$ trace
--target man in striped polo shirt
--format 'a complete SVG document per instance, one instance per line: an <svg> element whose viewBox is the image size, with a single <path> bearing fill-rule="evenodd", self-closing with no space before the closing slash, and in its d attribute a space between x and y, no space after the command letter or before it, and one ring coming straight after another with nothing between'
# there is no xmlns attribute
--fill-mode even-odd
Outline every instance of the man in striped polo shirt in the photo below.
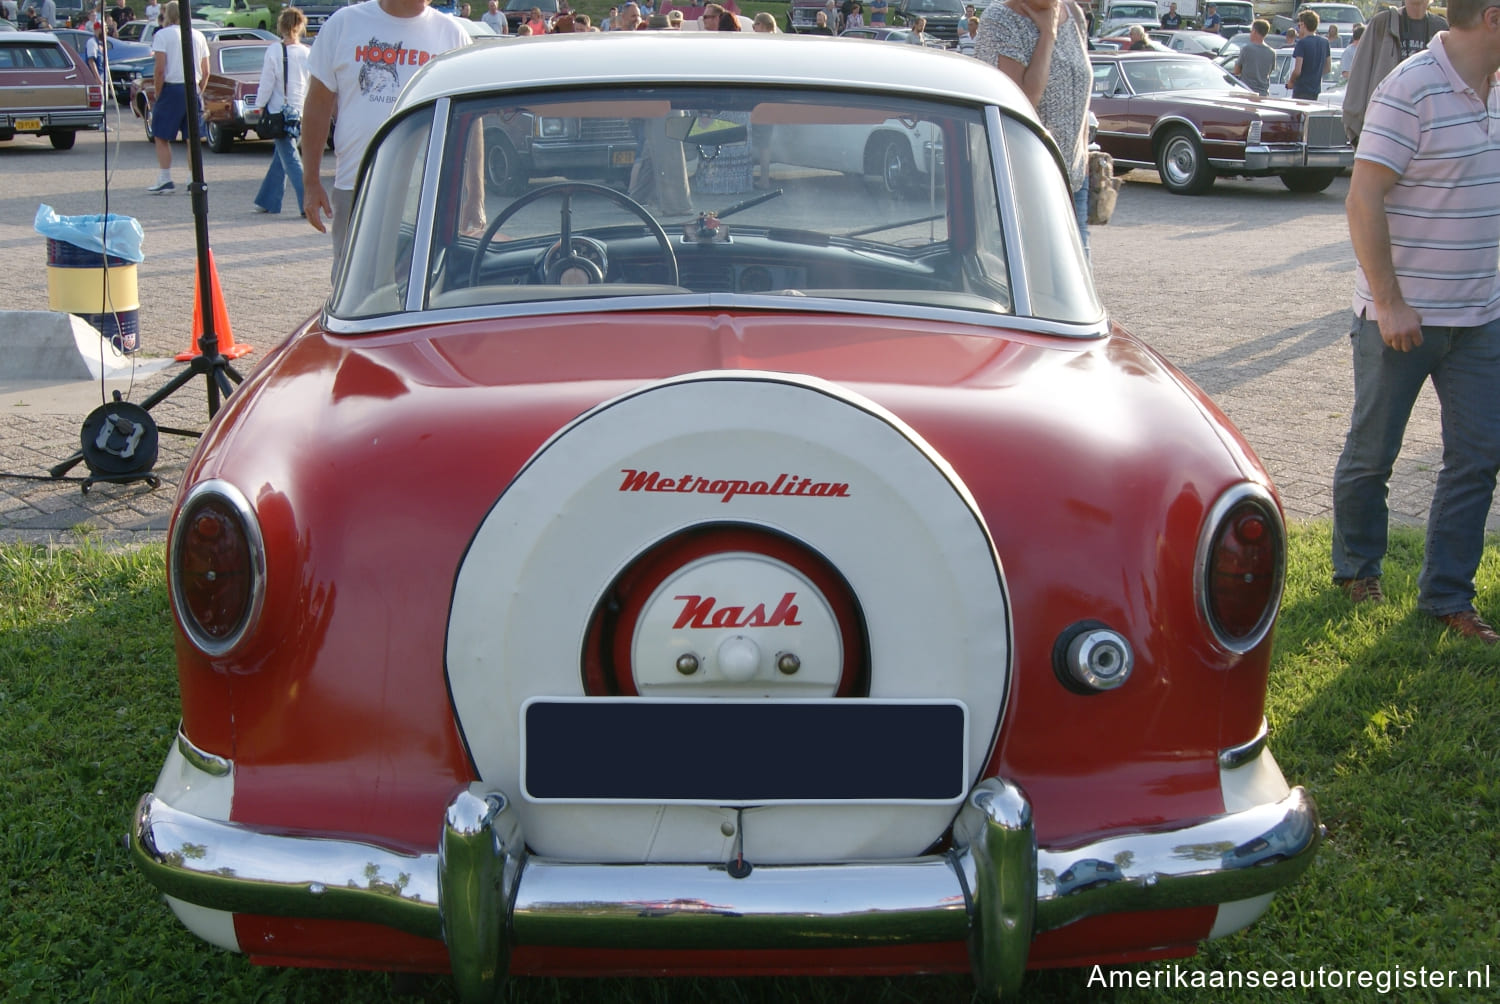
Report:
<svg viewBox="0 0 1500 1004"><path fill-rule="evenodd" d="M1335 579L1356 602L1382 600L1380 577L1388 530L1387 486L1413 404L1427 378L1432 380L1441 405L1444 455L1428 520L1417 607L1460 635L1496 645L1500 637L1474 610L1474 576L1482 553L1484 529L1500 466L1500 148L1500 97L1492 80L1500 64L1500 0L1454 0L1447 9L1451 28L1433 38L1428 49L1402 62L1376 89L1367 111L1345 209L1357 262L1352 338L1355 394L1351 425L1334 477L1333 564Z"/></svg>

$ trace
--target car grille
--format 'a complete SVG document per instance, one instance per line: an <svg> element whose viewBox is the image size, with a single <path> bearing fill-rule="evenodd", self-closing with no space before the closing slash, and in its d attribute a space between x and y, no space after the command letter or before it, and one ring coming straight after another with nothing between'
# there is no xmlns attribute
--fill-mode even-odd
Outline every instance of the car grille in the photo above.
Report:
<svg viewBox="0 0 1500 1004"><path fill-rule="evenodd" d="M1347 141L1342 121L1342 114L1335 113L1308 117L1306 140L1308 147L1336 147L1345 145Z"/></svg>
<svg viewBox="0 0 1500 1004"><path fill-rule="evenodd" d="M582 119L580 123L580 140L584 142L635 142L635 137L628 119Z"/></svg>

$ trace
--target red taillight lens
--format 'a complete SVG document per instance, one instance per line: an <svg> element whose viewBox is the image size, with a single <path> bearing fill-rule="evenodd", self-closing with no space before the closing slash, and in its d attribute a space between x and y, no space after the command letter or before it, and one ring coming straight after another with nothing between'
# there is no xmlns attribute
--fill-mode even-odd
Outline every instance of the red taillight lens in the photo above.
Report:
<svg viewBox="0 0 1500 1004"><path fill-rule="evenodd" d="M87 89L89 109L102 109L103 105L103 89L99 86L89 85Z"/></svg>
<svg viewBox="0 0 1500 1004"><path fill-rule="evenodd" d="M173 594L180 619L194 644L210 654L220 654L236 644L253 616L260 583L261 561L259 539L247 504L235 493L195 489L184 505L173 532L171 551L171 574Z"/></svg>
<svg viewBox="0 0 1500 1004"><path fill-rule="evenodd" d="M1232 649L1242 650L1256 644L1269 628L1280 598L1284 573L1284 543L1280 522L1266 499L1245 498L1233 503L1218 521L1206 555L1205 580L1205 601L1206 612L1217 635Z"/></svg>

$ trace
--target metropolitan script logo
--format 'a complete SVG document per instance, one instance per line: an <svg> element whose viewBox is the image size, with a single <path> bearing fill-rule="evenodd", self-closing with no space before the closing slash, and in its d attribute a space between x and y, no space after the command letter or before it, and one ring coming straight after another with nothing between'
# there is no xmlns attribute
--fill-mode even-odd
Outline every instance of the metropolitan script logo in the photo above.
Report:
<svg viewBox="0 0 1500 1004"><path fill-rule="evenodd" d="M846 483L820 481L790 473L782 473L774 481L731 479L711 479L689 473L674 477L664 477L660 470L646 471L622 468L624 479L618 490L622 492L653 492L687 494L694 493L720 496L720 501L726 503L738 495L797 497L850 498L850 486Z"/></svg>

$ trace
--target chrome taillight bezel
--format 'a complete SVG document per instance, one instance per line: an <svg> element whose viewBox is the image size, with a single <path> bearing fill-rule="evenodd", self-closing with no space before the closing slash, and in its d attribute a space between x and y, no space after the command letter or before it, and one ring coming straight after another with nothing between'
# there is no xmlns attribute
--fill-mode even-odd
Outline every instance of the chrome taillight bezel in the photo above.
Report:
<svg viewBox="0 0 1500 1004"><path fill-rule="evenodd" d="M179 623L189 641L204 654L215 657L225 655L236 648L259 618L264 603L266 562L264 545L257 517L247 498L233 485L217 478L195 484L187 493L177 511L169 540L168 561L168 576L170 596ZM250 580L246 608L234 630L223 637L214 637L205 632L194 616L185 594L179 559L193 514L209 498L224 502L239 522L248 550Z"/></svg>
<svg viewBox="0 0 1500 1004"><path fill-rule="evenodd" d="M1259 645L1269 633L1277 617L1284 588L1287 556L1286 530L1279 507L1269 491L1262 485L1246 482L1235 485L1221 494L1210 509L1201 529L1194 564L1194 585L1197 610L1216 644L1223 649L1234 654L1244 654ZM1265 608L1252 630L1243 636L1232 636L1218 621L1214 614L1211 599L1211 550L1229 515L1247 501L1256 508L1265 519L1274 537L1274 582Z"/></svg>

